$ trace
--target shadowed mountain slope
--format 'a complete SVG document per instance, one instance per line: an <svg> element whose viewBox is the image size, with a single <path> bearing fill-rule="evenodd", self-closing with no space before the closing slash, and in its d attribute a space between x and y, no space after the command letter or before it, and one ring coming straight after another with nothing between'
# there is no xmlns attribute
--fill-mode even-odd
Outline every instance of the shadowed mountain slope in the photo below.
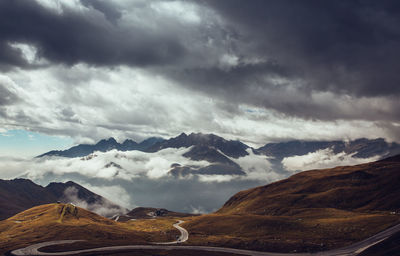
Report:
<svg viewBox="0 0 400 256"><path fill-rule="evenodd" d="M59 201L67 203L72 202L76 204L84 204L86 208L93 211L95 207L109 210L110 211L120 212L126 210L121 207L75 183L71 181L64 183L51 183L45 187L38 185L27 179L16 179L12 180L0 180L0 220L5 219L15 214L35 206L44 204L53 203Z"/></svg>
<svg viewBox="0 0 400 256"><path fill-rule="evenodd" d="M13 180L0 180L0 220L5 219L13 215L22 211L30 208L34 206L48 203L55 202L59 199L55 195L46 190L46 188L36 184L31 181L27 179L15 179Z"/></svg>

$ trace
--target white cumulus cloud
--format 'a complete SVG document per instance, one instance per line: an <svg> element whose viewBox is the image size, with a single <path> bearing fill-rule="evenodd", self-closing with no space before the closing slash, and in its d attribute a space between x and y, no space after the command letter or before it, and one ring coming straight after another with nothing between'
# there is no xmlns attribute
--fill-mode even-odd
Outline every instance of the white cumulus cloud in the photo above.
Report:
<svg viewBox="0 0 400 256"><path fill-rule="evenodd" d="M305 155L288 157L284 158L282 161L283 166L289 171L296 171L301 170L301 171L313 169L319 169L330 168L338 166L353 165L365 163L374 161L378 160L381 156L376 156L368 158L358 158L353 156L357 153L351 154L347 154L343 152L336 154L329 148L324 149L309 153Z"/></svg>

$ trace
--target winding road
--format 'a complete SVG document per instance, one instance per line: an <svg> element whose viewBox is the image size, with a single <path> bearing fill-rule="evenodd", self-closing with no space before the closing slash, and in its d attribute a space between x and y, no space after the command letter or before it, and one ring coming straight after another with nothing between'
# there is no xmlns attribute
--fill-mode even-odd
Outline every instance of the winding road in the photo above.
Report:
<svg viewBox="0 0 400 256"><path fill-rule="evenodd" d="M188 238L188 232L183 228L179 226L183 221L180 221L173 226L180 230L181 234L177 241L151 245L137 245L117 246L103 247L97 248L63 252L56 252L50 253L40 252L39 249L47 246L71 243L85 240L70 240L52 241L36 244L20 249L15 250L10 253L13 255L19 256L34 255L45 255L49 256L70 255L75 255L81 253L112 252L120 251L139 250L190 250L214 252L221 252L241 255L260 256L301 256L305 255L326 256L352 256L357 255L368 248L376 244L381 242L396 233L400 231L400 224L396 225L360 242L354 244L343 248L328 251L313 253L277 253L254 251L220 247L196 246L189 246L167 245L170 244L175 244L185 242Z"/></svg>
<svg viewBox="0 0 400 256"><path fill-rule="evenodd" d="M181 220L179 220L177 224L176 222L173 226L174 227L180 231L181 233L180 237L175 241L169 242L159 242L153 244L164 245L168 245L182 243L187 241L189 237L189 234L187 230L179 226L181 224L185 222Z"/></svg>

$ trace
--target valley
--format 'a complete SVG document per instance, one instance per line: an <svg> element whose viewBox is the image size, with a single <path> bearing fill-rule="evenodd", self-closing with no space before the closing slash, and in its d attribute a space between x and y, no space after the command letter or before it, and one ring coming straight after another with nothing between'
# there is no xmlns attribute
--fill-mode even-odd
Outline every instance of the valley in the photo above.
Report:
<svg viewBox="0 0 400 256"><path fill-rule="evenodd" d="M280 181L264 186L242 191L234 195L216 212L199 216L181 214L158 208L137 208L117 221L104 218L81 208L63 208L64 204L51 204L34 207L0 222L0 247L3 253L34 244L62 240L85 240L66 245L58 242L44 249L52 251L78 250L110 246L134 246L105 249L103 251L119 249L128 250L134 249L159 251L167 254L176 250L214 250L206 248L234 248L253 252L236 251L229 249L224 252L249 255L272 255L267 253L263 254L254 254L253 251L288 253L309 253L323 251L337 253L337 248L345 248L363 251L374 243L388 237L387 232L357 245L358 242L373 236L385 230L392 230L390 235L397 234L400 227L400 207L398 182L400 178L398 170L400 166L399 155L379 161L353 166L346 166L329 169L302 172ZM176 222L188 232L188 236L180 237ZM172 241L182 242L185 247L153 247L156 246L171 246ZM223 249L215 249L215 252L223 253ZM88 250L85 255L93 252Z"/></svg>

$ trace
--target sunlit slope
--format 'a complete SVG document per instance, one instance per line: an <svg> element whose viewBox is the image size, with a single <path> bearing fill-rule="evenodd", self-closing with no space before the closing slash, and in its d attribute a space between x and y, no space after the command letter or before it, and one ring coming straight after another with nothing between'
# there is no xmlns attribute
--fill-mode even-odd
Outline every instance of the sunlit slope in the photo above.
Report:
<svg viewBox="0 0 400 256"><path fill-rule="evenodd" d="M119 243L142 244L149 240L150 233L135 230L134 228L126 224L120 223L110 220L81 208L68 204L48 204L35 207L22 212L6 220L0 222L0 248L3 250L22 247L39 242L55 240L70 239L95 241L95 244L110 243L110 241L117 244Z"/></svg>
<svg viewBox="0 0 400 256"><path fill-rule="evenodd" d="M303 209L314 208L334 208L343 210L358 211L400 211L400 161L396 158L391 158L387 160L352 166L338 167L330 169L320 170L313 170L299 173L287 179L264 186L239 192L228 200L218 213L229 214L250 214L273 215L292 215L296 214Z"/></svg>

